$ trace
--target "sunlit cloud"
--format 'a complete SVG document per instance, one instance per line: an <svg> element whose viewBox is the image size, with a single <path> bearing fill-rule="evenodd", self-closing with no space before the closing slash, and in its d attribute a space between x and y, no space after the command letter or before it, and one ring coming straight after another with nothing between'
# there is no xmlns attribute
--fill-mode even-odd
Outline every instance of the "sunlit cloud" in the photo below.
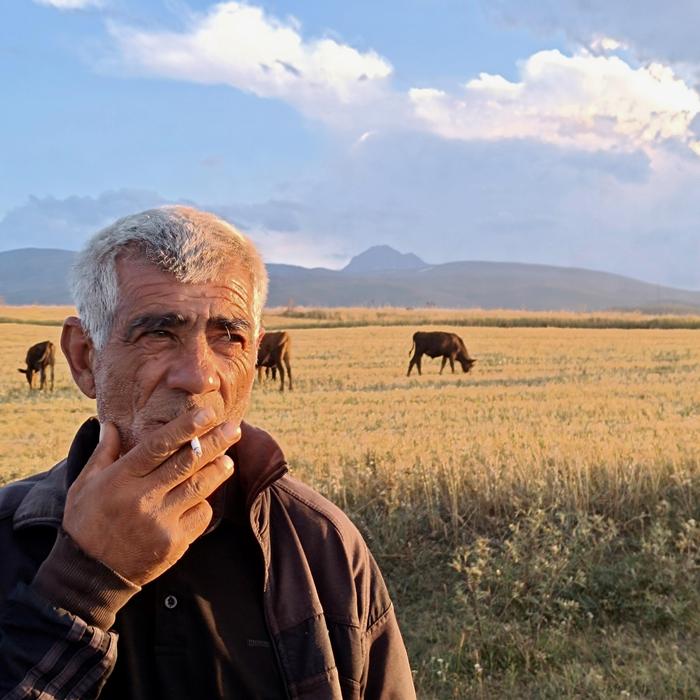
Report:
<svg viewBox="0 0 700 700"><path fill-rule="evenodd" d="M362 51L332 38L305 38L299 23L292 18L281 20L252 5L231 1L212 6L206 13L191 17L183 31L147 30L112 23L108 27L116 44L121 65L138 74L208 84L222 84L263 97L283 100L314 120L354 129L353 146L362 145L376 129L408 129L426 131L448 139L526 139L585 150L649 148L671 139L700 152L690 126L700 109L700 96L668 67L658 62L635 68L614 52L625 49L624 41L598 32L585 48L570 56L555 50L540 51L527 58L520 67L520 80L513 82L499 75L483 73L466 83L461 93L452 93L426 86L400 92L391 85L392 65L375 51Z"/></svg>
<svg viewBox="0 0 700 700"><path fill-rule="evenodd" d="M676 76L670 68L657 63L635 69L618 56L596 56L584 50L569 57L556 50L536 52L521 65L519 82L511 82L501 76L483 73L466 84L461 94L454 95L431 88L411 89L410 96L416 115L429 130L445 138L466 140L479 139L493 140L523 138L562 146L596 150L633 149L651 147L667 140L674 140L698 149L690 124L700 111L700 95Z"/></svg>
<svg viewBox="0 0 700 700"><path fill-rule="evenodd" d="M301 34L299 23L292 19L283 21L267 14L261 8L233 1L214 5L206 14L195 17L185 31L149 31L111 23L108 28L118 46L121 62L136 73L207 84L224 84L266 98L278 98L317 118L332 118L334 113L355 105L366 104L377 98L392 70L390 63L374 51L363 52L330 38L305 39Z"/></svg>

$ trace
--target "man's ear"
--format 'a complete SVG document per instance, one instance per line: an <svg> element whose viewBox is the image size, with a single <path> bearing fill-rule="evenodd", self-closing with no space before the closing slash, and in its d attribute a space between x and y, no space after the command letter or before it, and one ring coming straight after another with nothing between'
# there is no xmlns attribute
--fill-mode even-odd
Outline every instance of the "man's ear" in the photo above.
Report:
<svg viewBox="0 0 700 700"><path fill-rule="evenodd" d="M61 338L61 348L68 362L73 379L82 392L90 398L94 399L96 395L93 370L94 356L94 347L92 341L86 333L78 317L69 317L64 321Z"/></svg>

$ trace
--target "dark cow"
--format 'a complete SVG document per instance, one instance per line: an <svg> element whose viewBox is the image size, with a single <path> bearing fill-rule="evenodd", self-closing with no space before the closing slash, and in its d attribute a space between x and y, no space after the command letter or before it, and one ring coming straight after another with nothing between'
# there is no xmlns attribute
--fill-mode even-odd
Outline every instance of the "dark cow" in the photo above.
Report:
<svg viewBox="0 0 700 700"><path fill-rule="evenodd" d="M18 371L26 375L27 380L29 384L30 392L33 388L33 378L35 373L39 373L40 377L40 390L46 390L46 368L50 367L50 390L53 391L54 385L55 347L51 341L43 341L32 346L28 349L25 360L27 367L26 369L19 368Z"/></svg>
<svg viewBox="0 0 700 700"><path fill-rule="evenodd" d="M409 377L414 364L421 375L421 358L424 353L432 358L442 356L442 361L440 372L441 375L448 359L453 373L455 370L454 363L456 359L466 374L477 360L470 357L463 341L457 334L439 331L432 332L416 332L413 336L413 345L409 353L415 352L409 363L407 375Z"/></svg>
<svg viewBox="0 0 700 700"><path fill-rule="evenodd" d="M273 380L277 371L279 371L280 377L280 391L284 391L284 382L285 376L284 367L286 367L288 378L289 390L292 390L292 375L290 362L291 338L286 331L278 331L265 334L261 342L258 352L257 366L258 372L258 382L262 381L262 369L266 368L266 376L268 368L272 370Z"/></svg>

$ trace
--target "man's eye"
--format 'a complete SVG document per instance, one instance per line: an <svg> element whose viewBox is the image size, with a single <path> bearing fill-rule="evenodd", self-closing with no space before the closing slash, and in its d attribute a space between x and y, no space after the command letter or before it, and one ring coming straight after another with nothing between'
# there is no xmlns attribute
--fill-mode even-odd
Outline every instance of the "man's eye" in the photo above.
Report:
<svg viewBox="0 0 700 700"><path fill-rule="evenodd" d="M172 335L169 331L165 330L156 329L148 332L145 335L152 338L160 339L164 339L172 337Z"/></svg>
<svg viewBox="0 0 700 700"><path fill-rule="evenodd" d="M215 336L214 341L229 347L232 347L236 345L244 345L245 339L242 335L225 330Z"/></svg>

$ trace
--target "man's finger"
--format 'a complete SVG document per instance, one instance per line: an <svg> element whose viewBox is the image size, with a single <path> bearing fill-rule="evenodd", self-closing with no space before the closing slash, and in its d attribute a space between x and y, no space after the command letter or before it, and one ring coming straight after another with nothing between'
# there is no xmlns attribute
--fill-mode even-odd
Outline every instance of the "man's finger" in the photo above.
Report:
<svg viewBox="0 0 700 700"><path fill-rule="evenodd" d="M206 501L199 501L196 505L184 512L180 518L180 526L187 534L187 538L190 544L205 532L211 521L213 516L213 511L211 505Z"/></svg>
<svg viewBox="0 0 700 700"><path fill-rule="evenodd" d="M105 422L100 424L100 437L97 445L86 465L83 471L86 473L93 470L104 468L112 464L119 458L121 450L121 443L119 434L115 425L110 422Z"/></svg>
<svg viewBox="0 0 700 700"><path fill-rule="evenodd" d="M201 456L197 455L188 443L184 446L158 469L152 471L150 478L155 479L160 485L169 489L189 479L194 473L225 452L240 439L241 432L238 424L227 421L212 429L200 438Z"/></svg>
<svg viewBox="0 0 700 700"><path fill-rule="evenodd" d="M149 434L124 457L125 464L131 473L136 476L146 476L156 469L173 454L193 438L202 435L213 422L215 415L214 410L210 408L200 408L183 414Z"/></svg>
<svg viewBox="0 0 700 700"><path fill-rule="evenodd" d="M209 497L222 483L232 475L234 467L232 459L226 455L222 455L199 469L187 479L170 490L164 499L164 507L169 508L176 508L182 513Z"/></svg>

